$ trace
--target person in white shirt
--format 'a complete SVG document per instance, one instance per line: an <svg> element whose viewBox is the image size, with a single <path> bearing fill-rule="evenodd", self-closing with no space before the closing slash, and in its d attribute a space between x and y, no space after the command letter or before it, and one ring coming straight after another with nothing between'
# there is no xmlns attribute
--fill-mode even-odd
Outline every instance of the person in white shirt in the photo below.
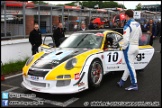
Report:
<svg viewBox="0 0 162 108"><path fill-rule="evenodd" d="M76 23L74 26L74 31L77 31L78 27L78 25Z"/></svg>

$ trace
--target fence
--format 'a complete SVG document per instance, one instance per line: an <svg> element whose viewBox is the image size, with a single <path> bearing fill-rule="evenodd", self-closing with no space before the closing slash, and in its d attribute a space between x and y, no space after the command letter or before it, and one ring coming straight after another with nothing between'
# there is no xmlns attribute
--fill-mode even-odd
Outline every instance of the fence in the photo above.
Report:
<svg viewBox="0 0 162 108"><path fill-rule="evenodd" d="M120 11L115 11L103 9L88 9L90 8L81 9L80 7L74 6L62 6L46 5L34 4L26 2L5 1L4 1L1 1L1 39L6 39L23 38L27 38L30 32L33 28L34 23L38 23L40 26L40 30L44 35L47 33L52 33L53 29L53 26L57 26L58 22L62 22L67 31L73 31L74 24L78 23L79 27L82 22L86 22L85 23L87 27L90 22L91 17L100 17L105 18L109 20L113 18L113 16L119 12ZM142 16L148 16L143 14Z"/></svg>
<svg viewBox="0 0 162 108"><path fill-rule="evenodd" d="M25 2L6 1L2 1L4 2L1 2L1 39L5 39L22 38L27 38L30 32L33 28L34 23L38 23L40 26L40 30L42 33L43 34L48 33L52 33L52 29L55 24L56 27L58 23L61 22L62 22L64 27L66 27L67 31L72 31L75 23L81 24L81 22L85 22L88 27L91 17L103 17L108 18L115 14L117 12L102 11L96 9L90 10L86 9L76 8L65 6L42 5L37 4L33 4ZM78 21L78 22L76 21L77 19Z"/></svg>

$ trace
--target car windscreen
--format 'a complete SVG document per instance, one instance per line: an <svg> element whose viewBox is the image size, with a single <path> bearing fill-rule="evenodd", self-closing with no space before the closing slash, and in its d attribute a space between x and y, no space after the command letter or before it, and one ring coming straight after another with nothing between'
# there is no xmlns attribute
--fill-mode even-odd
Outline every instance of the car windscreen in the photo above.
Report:
<svg viewBox="0 0 162 108"><path fill-rule="evenodd" d="M102 39L103 41L103 36L99 36L93 33L76 33L74 34L73 34L64 41L59 47L62 48L88 48L92 49L95 48L99 48L101 47Z"/></svg>

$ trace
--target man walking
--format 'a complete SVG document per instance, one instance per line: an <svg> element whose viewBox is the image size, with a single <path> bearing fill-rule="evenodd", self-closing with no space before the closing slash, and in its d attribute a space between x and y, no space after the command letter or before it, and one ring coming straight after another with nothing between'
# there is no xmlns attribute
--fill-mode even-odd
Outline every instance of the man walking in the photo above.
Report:
<svg viewBox="0 0 162 108"><path fill-rule="evenodd" d="M38 52L38 48L42 43L42 39L41 32L39 30L39 25L38 24L34 24L34 29L30 32L29 39L30 44L31 42L32 48L32 55L36 54Z"/></svg>
<svg viewBox="0 0 162 108"><path fill-rule="evenodd" d="M134 66L134 61L139 50L138 47L139 42L139 38L142 34L141 28L139 23L134 20L133 17L133 11L131 10L127 10L125 13L125 15L127 22L124 27L123 34L124 41L122 47L125 60L127 67L122 76L119 82L117 82L117 83L119 87L123 87L124 85L124 83L127 79L130 74L131 83L131 86L130 86L124 89L127 90L138 90L138 88L136 74Z"/></svg>

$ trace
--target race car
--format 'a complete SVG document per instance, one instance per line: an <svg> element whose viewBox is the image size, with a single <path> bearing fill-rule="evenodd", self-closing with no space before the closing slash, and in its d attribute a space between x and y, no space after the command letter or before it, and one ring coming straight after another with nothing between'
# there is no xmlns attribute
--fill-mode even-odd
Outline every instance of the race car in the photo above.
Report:
<svg viewBox="0 0 162 108"><path fill-rule="evenodd" d="M125 71L126 65L121 47L123 40L122 34L118 32L111 30L88 30L86 31L82 31L76 32L72 34L66 39L63 42L58 48L51 46L46 45L43 43L41 47L42 51L34 55L28 59L25 65L22 70L23 72L23 79L22 86L29 90L37 92L55 94L71 94L80 92L85 90L89 88L94 88L99 87L103 79L103 75L113 71L119 72L120 71ZM134 64L136 70L144 69L148 65L152 58L154 53L154 48L151 46L146 44L142 46L139 46L139 52L137 56Z"/></svg>

